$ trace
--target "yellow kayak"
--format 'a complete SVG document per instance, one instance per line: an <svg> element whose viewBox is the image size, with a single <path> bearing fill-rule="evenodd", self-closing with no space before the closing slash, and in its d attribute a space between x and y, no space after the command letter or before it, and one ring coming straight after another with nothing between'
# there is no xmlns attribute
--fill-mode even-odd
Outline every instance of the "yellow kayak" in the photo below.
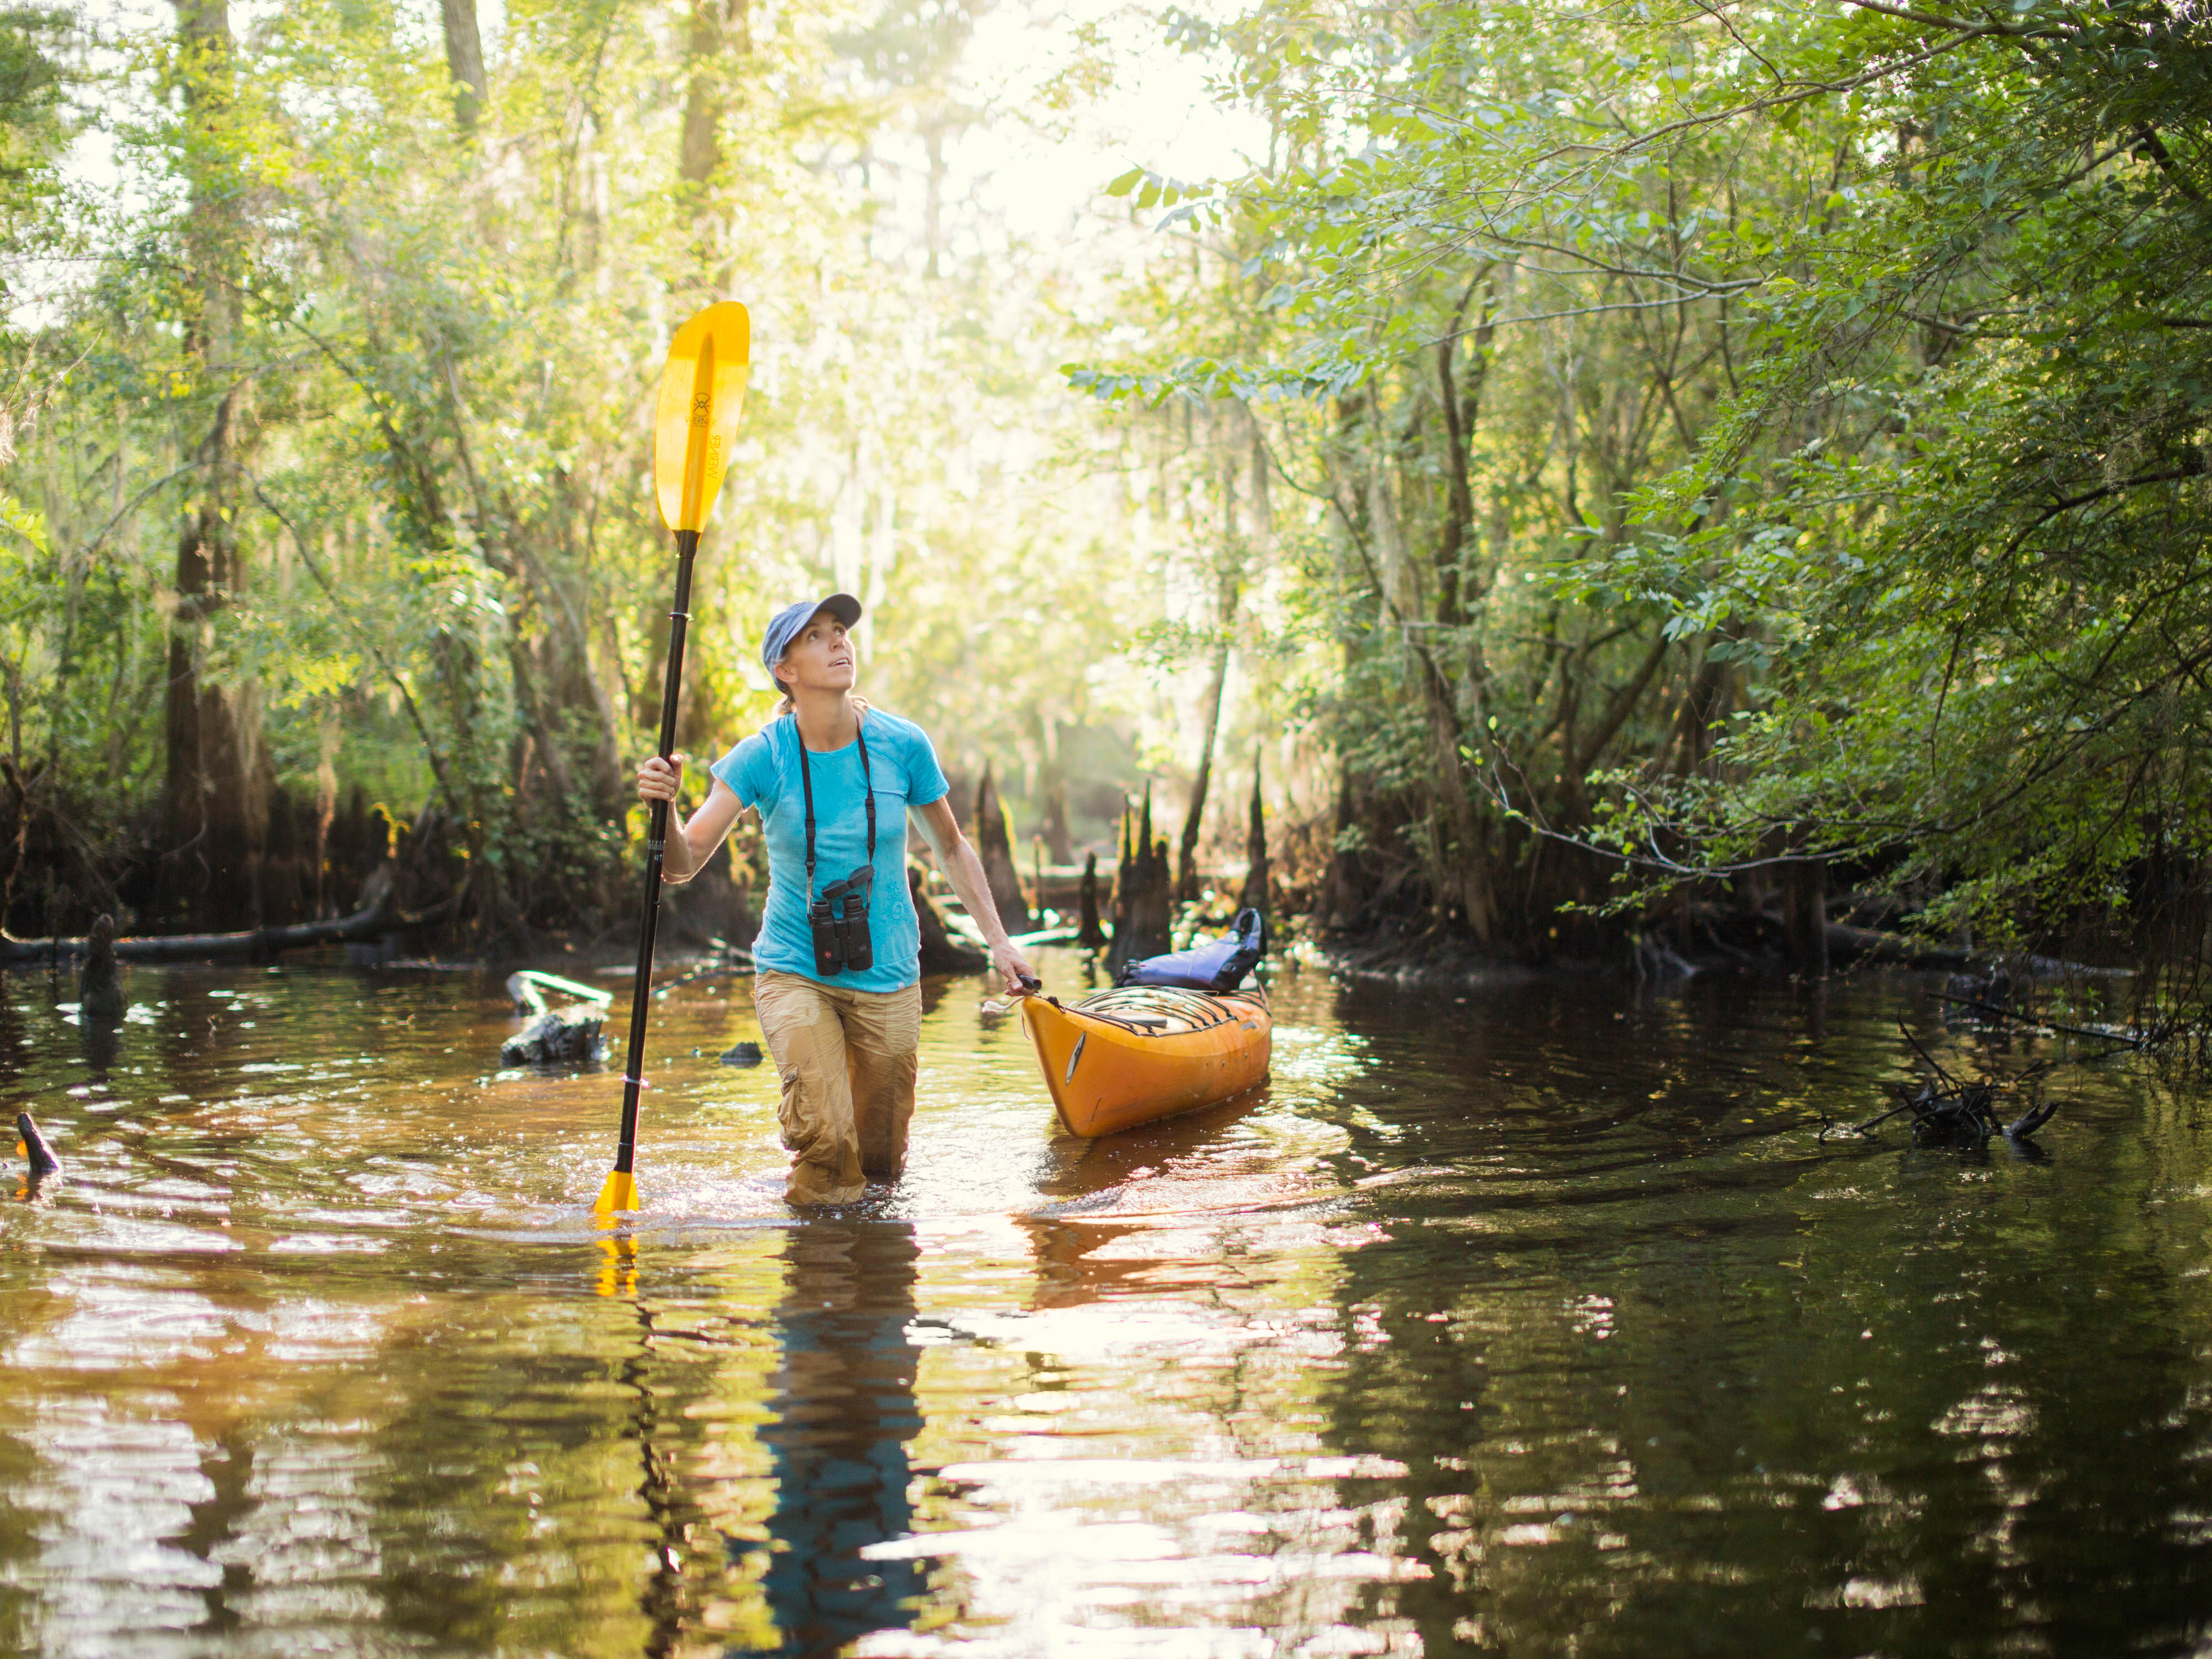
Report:
<svg viewBox="0 0 2212 1659"><path fill-rule="evenodd" d="M1272 1018L1263 991L1218 994L1159 987L1131 987L1099 992L1070 1006L1039 995L1023 999L1020 1008L1060 1116L1072 1133L1086 1137L1109 1133L1218 1103L1255 1085L1267 1076L1272 1048Z"/></svg>

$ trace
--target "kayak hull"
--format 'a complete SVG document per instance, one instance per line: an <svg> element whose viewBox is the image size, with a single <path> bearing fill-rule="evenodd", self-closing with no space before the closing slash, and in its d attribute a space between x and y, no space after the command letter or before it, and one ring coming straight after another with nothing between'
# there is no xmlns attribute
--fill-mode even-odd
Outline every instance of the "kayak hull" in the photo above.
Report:
<svg viewBox="0 0 2212 1659"><path fill-rule="evenodd" d="M1218 1103L1258 1085L1268 1073L1272 1048L1272 1018L1264 994L1257 991L1216 994L1160 988L1127 988L1097 994L1072 1006L1035 995L1023 1000L1021 1012L1060 1117L1071 1132L1087 1138L1110 1133Z"/></svg>

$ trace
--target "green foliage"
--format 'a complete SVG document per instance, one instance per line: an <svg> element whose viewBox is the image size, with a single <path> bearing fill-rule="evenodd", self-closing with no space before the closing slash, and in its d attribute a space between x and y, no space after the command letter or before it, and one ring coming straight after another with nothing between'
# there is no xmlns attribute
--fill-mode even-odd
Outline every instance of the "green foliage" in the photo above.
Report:
<svg viewBox="0 0 2212 1659"><path fill-rule="evenodd" d="M2208 154L2212 46L2194 15L2132 2L2085 9L2024 0L1996 12L1509 3L1395 9L1258 6L1224 23L1170 14L1170 36L1216 65L1218 89L1267 115L1275 147L1249 177L1194 190L1140 167L1111 187L1141 205L1177 201L1186 234L1237 271L1237 301L1161 331L1127 360L1072 368L1073 385L1109 400L1302 399L1277 418L1285 477L1307 476L1334 522L1297 569L1304 614L1330 618L1341 648L1310 660L1304 706L1371 794L1364 813L1407 816L1428 889L1479 922L1478 872L1532 872L1559 839L1606 848L1637 895L1799 854L1931 900L1927 921L2033 931L2205 881L2212 824L2203 769L2212 612L2206 611Z"/></svg>
<svg viewBox="0 0 2212 1659"><path fill-rule="evenodd" d="M2148 3L1989 9L1283 4L1163 21L1269 135L1266 158L1228 179L1142 154L1102 191L1144 252L1030 248L943 198L948 145L999 116L959 76L975 9L772 13L514 4L474 103L411 13L309 0L229 39L218 6L184 5L181 30L109 40L113 71L80 89L117 150L120 189L58 186L68 37L46 13L0 16L0 222L39 288L11 289L0 526L0 665L9 765L53 835L166 852L182 793L179 713L211 690L246 769L327 823L340 794L444 814L486 930L613 917L625 902L629 769L655 721L671 559L651 501L644 416L672 328L724 293L753 304L757 350L744 435L702 563L681 743L699 757L740 738L771 706L751 642L771 603L835 585L868 602L866 689L935 731L957 774L992 765L1033 818L1079 750L1192 759L1157 711L1164 695L1232 756L1263 747L1334 863L1312 895L1332 915L1381 902L1494 939L1547 938L1556 912L1814 855L1920 901L1927 925L2046 934L2081 914L2168 904L2206 881L2212 604L2207 592L2212 58L2194 15ZM1110 61L1093 27L1036 112L1057 125Z"/></svg>
<svg viewBox="0 0 2212 1659"><path fill-rule="evenodd" d="M673 559L652 499L647 418L669 334L698 305L732 294L752 307L756 349L744 431L700 558L679 742L703 762L753 730L774 703L755 652L771 605L842 585L871 604L870 693L930 723L956 764L1036 761L1047 720L1088 718L1086 663L1145 609L1091 568L1109 523L1072 501L1018 521L1005 505L1014 449L1083 445L1085 411L1038 407L1058 317L1050 264L1017 246L988 269L886 218L879 147L973 120L948 88L972 19L945 11L738 13L706 34L669 9L510 3L473 118L459 121L439 39L397 8L309 0L269 13L233 40L216 4L181 7L182 27L110 40L120 69L88 88L115 139L125 188L78 191L41 206L43 233L77 248L3 346L35 424L10 469L0 640L15 764L40 772L34 808L75 811L90 842L160 849L178 808L178 661L267 760L199 783L289 794L325 824L343 797L439 809L469 870L465 915L485 933L618 919L633 899L629 769L657 727ZM23 13L0 30L0 121L22 155L47 142L44 83L9 55L33 27ZM129 885L130 854L85 875L88 902ZM978 672L981 641L1004 658Z"/></svg>

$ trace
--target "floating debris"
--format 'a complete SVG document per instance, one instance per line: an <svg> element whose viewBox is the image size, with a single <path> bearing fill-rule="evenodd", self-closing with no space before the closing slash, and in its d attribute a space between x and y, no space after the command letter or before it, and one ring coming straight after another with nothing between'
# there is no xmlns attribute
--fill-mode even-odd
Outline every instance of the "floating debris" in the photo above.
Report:
<svg viewBox="0 0 2212 1659"><path fill-rule="evenodd" d="M612 993L545 972L525 969L509 975L504 985L518 1014L540 1015L548 1012L549 1006L543 994L546 990L557 991L604 1010L611 1004Z"/></svg>
<svg viewBox="0 0 2212 1659"><path fill-rule="evenodd" d="M2018 1146L2025 1143L2055 1115L2057 1102L2043 1100L2039 1080L2052 1062L2039 1061L2012 1079L1966 1080L1954 1076L1911 1033L1900 1025L1900 1030L1933 1075L1914 1083L1887 1082L1882 1086L1898 1103L1888 1110L1850 1127L1855 1134L1866 1135L1882 1124L1910 1113L1915 1146L1984 1146L1994 1134ZM2027 1109L2008 1118L1999 1109L1999 1103L2024 1088Z"/></svg>
<svg viewBox="0 0 2212 1659"><path fill-rule="evenodd" d="M501 1061L504 1066L555 1065L598 1060L605 1055L601 1036L611 993L533 969L510 974L504 986L518 1013L535 1016L523 1030L501 1044ZM585 1003L550 1009L544 994L546 988L588 1000Z"/></svg>
<svg viewBox="0 0 2212 1659"><path fill-rule="evenodd" d="M523 1031L506 1040L500 1053L503 1066L554 1065L597 1060L604 1055L602 1010L575 1006L546 1012L533 1018Z"/></svg>

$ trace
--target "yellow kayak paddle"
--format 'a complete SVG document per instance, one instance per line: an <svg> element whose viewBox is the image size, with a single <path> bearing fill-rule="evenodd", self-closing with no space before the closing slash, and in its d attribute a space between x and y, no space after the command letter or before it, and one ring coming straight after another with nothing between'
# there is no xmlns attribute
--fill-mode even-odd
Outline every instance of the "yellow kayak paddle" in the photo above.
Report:
<svg viewBox="0 0 2212 1659"><path fill-rule="evenodd" d="M702 529L720 488L742 412L750 350L750 318L744 305L728 301L710 306L690 319L672 340L661 380L655 423L654 479L659 512L675 539L679 565L670 630L658 752L664 760L672 755L694 560ZM670 805L656 800L650 808L646 882L623 1081L624 1091L617 1155L593 1208L603 1218L638 1207L634 1165L653 951Z"/></svg>

